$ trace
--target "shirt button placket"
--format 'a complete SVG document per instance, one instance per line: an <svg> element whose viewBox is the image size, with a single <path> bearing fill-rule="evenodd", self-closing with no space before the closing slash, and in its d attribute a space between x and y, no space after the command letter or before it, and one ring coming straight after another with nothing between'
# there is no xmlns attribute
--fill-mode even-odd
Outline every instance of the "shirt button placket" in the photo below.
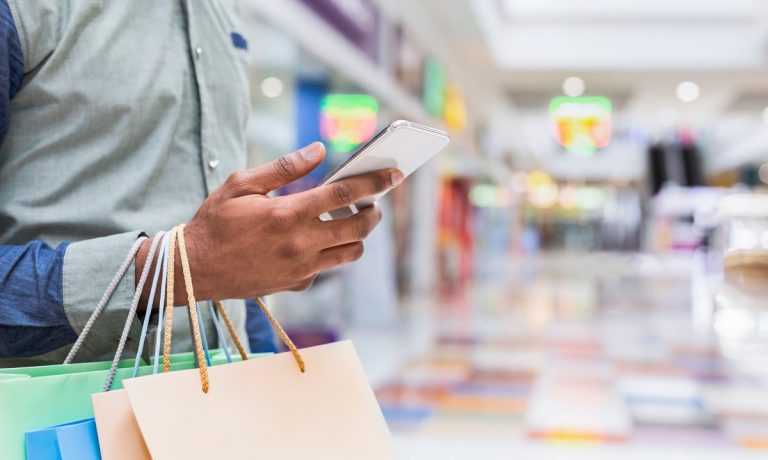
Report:
<svg viewBox="0 0 768 460"><path fill-rule="evenodd" d="M204 179L207 193L218 186L218 171L222 165L220 159L214 154L215 146L211 143L215 140L209 138L209 133L213 131L210 125L213 121L209 119L210 115L207 111L208 95L206 91L206 80L203 60L205 39L207 31L201 31L196 20L197 16L195 9L201 7L202 3L191 0L183 0L186 7L188 20L187 28L188 41L191 51L194 74L198 95L200 115L201 162L203 167Z"/></svg>

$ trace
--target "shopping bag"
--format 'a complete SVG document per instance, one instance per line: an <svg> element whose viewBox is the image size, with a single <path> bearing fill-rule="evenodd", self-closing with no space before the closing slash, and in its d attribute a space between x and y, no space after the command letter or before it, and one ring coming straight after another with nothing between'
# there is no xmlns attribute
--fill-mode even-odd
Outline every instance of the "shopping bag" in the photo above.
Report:
<svg viewBox="0 0 768 460"><path fill-rule="evenodd" d="M97 393L92 396L94 411L98 433L101 456L105 460L134 460L151 459L130 405L124 390L115 390L107 392ZM230 363L237 359L230 356L223 331L218 319L220 315L243 361L249 358L221 302L215 302L215 311L210 312L220 341L223 345L224 359ZM163 262L158 311L159 320L163 318L165 312L173 312L173 285L166 296L166 282L168 270L168 245L175 251L175 234L173 230L170 235L163 240L160 256ZM200 325L199 317L195 317L198 308L190 309L190 320ZM157 341L154 362L158 364L159 358L159 341ZM157 279L155 280L150 298L154 298ZM207 352L208 347L207 342L203 340L203 351ZM161 273L159 265L154 272ZM170 326L167 333L170 339ZM162 301L166 301L165 308ZM139 348L144 347L141 342Z"/></svg>
<svg viewBox="0 0 768 460"><path fill-rule="evenodd" d="M299 352L259 299L259 305L291 352L209 368L198 358L198 370L180 371L124 380L125 393L149 455L156 460L174 459L251 458L258 452L259 457L293 459L321 458L336 459L391 459L395 457L392 440L380 409L351 342L341 342L309 348ZM194 296L184 243L183 226L178 229L178 242L190 310L193 315ZM198 355L201 349L199 335L192 329ZM173 277L169 276L167 292L172 292ZM166 357L170 340L166 338Z"/></svg>
<svg viewBox="0 0 768 460"><path fill-rule="evenodd" d="M247 361L214 367L209 370L210 387L207 394L201 391L197 372L192 370L126 380L124 384L129 401L151 457L156 460L175 459L252 458L257 451L259 457L290 459L390 459L395 458L391 437L372 390L369 385L351 342L345 341L300 350L307 366L304 374L298 371L290 352ZM227 421L226 425L217 423L203 423L209 421Z"/></svg>
<svg viewBox="0 0 768 460"><path fill-rule="evenodd" d="M16 375L14 379L0 381L0 460L24 460L25 432L83 419L93 417L91 398L92 394L102 391L108 370L65 375L59 375L34 378ZM122 381L132 377L132 370L128 368L117 370L113 388L118 389L123 388ZM171 371L194 369L194 361L173 363ZM151 375L153 366L144 366L139 368L139 375ZM226 363L222 357L213 361L214 365Z"/></svg>
<svg viewBox="0 0 768 460"><path fill-rule="evenodd" d="M0 370L0 459L22 459L26 453L29 458L37 458L37 445L46 453L52 444L37 444L45 439L56 439L66 433L67 439L96 439L90 434L95 428L94 422L70 423L74 420L92 417L91 395L104 389L105 381L110 380L114 388L122 388L122 379L151 374L153 366L141 366L141 347L136 359L120 360L122 349L117 352L112 362L81 363ZM192 369L197 355L190 353L180 353L170 356L171 370ZM214 350L209 353L213 364L225 363L223 350ZM136 311L132 308L125 325L123 335L126 339ZM147 310L140 340L142 346L147 333L149 310ZM106 294L94 312L94 321L110 296ZM125 260L115 277L117 282L128 267ZM77 339L81 344L88 329ZM141 293L145 279L136 290ZM60 457L66 459L65 452L60 452ZM68 362L75 357L71 351ZM82 436L76 436L79 429ZM134 296L135 304L139 297ZM73 349L76 353L77 344Z"/></svg>
<svg viewBox="0 0 768 460"><path fill-rule="evenodd" d="M25 432L25 447L27 460L100 460L99 448L94 419L90 418L81 421L65 423L31 431ZM109 391L114 383L123 352L143 289L148 277L149 271L158 241L154 240L151 245L149 255L136 289L113 360L111 362L103 387L104 391ZM117 273L71 349L63 364L67 365L71 363L112 295L117 285L124 275L144 238L140 238L134 245L119 268ZM132 375L137 376L142 349L137 354ZM142 348L147 330L142 330L141 344Z"/></svg>
<svg viewBox="0 0 768 460"><path fill-rule="evenodd" d="M26 375L12 374L0 377L0 459L5 460L24 459L24 436L25 432L94 416L91 401L92 394L102 391L108 370L102 370L72 374L59 374L50 376L32 377ZM196 365L187 352L180 357L184 361L174 361L170 371L193 369ZM113 389L121 389L123 380L132 377L131 368L120 368L116 374ZM218 351L212 353L212 365L223 364L227 362L222 353ZM139 376L152 374L152 366L141 366L138 373Z"/></svg>
<svg viewBox="0 0 768 460"><path fill-rule="evenodd" d="M13 375L22 374L31 377L39 377L97 371L106 371L110 369L112 361L101 361L99 362L89 362L38 366L22 367L4 369L0 369L0 379L7 375ZM118 368L125 368L133 366L135 360L131 359L128 359L119 361ZM194 360L194 356L189 356L186 360Z"/></svg>
<svg viewBox="0 0 768 460"><path fill-rule="evenodd" d="M101 460L98 448L98 442L95 423L93 419L88 419L64 424L51 429L38 430L26 433L27 460L60 460L67 459L90 460Z"/></svg>
<svg viewBox="0 0 768 460"><path fill-rule="evenodd" d="M57 429L45 434L39 431L48 427L69 423L76 431L81 424L72 424L71 421L91 417L90 393L103 384L107 367L104 363L76 364L69 366L80 341L79 337L63 366L45 366L41 368L9 369L2 371L4 376L0 381L0 450L3 459L18 460L25 457L25 432L29 431L29 441L31 446L37 446L39 440L42 450L46 448L45 439L58 439ZM144 239L136 241L115 276L118 282L124 275ZM108 367L114 367L117 374L122 364L117 354L115 359ZM106 293L95 310L103 310L110 297ZM71 432L67 431L67 438L71 439ZM61 426L59 431L63 433L65 427ZM86 329L81 335L87 335Z"/></svg>

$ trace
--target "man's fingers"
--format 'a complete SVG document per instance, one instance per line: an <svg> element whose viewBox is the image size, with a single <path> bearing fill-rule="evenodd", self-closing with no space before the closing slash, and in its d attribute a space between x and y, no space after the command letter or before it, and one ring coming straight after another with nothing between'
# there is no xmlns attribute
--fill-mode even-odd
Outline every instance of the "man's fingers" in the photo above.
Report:
<svg viewBox="0 0 768 460"><path fill-rule="evenodd" d="M317 276L317 273L311 276L302 280L288 288L287 290L297 292L304 291L310 288L314 282Z"/></svg>
<svg viewBox="0 0 768 460"><path fill-rule="evenodd" d="M364 240L381 220L382 216L380 209L377 205L365 208L357 214L348 218L317 223L320 230L317 237L318 244L323 248L327 248L346 244Z"/></svg>
<svg viewBox="0 0 768 460"><path fill-rule="evenodd" d="M316 266L316 271L324 271L337 266L358 260L364 254L364 247L362 241L334 247L326 249L320 252L318 263Z"/></svg>
<svg viewBox="0 0 768 460"><path fill-rule="evenodd" d="M231 174L224 185L227 198L232 198L252 194L265 194L290 183L306 175L321 163L325 155L325 149L322 143L316 142L295 152L281 157L270 163L251 169L238 171Z"/></svg>
<svg viewBox="0 0 768 460"><path fill-rule="evenodd" d="M324 213L351 205L367 197L373 196L386 191L402 182L404 175L396 169L387 169L348 178L310 190L293 195L292 199L297 201L298 205L306 208L307 212L314 216L319 216Z"/></svg>

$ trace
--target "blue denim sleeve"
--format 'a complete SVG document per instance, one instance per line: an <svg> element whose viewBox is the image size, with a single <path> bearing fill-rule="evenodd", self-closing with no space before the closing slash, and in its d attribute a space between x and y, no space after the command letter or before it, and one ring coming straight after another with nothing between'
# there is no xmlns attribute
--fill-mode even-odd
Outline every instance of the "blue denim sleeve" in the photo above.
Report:
<svg viewBox="0 0 768 460"><path fill-rule="evenodd" d="M41 242L36 241L23 246L0 246L0 358L15 357L28 357L44 353L73 342L77 337L69 324L63 308L62 276L63 272L63 256L67 245L61 245L55 250ZM7 0L0 0L0 144L7 133L9 124L9 104L21 86L24 71L22 50L18 33Z"/></svg>
<svg viewBox="0 0 768 460"><path fill-rule="evenodd" d="M62 284L64 255L67 245L62 243L56 250L38 240L22 246L0 246L0 358L35 356L74 342L77 336L69 323L64 311Z"/></svg>
<svg viewBox="0 0 768 460"><path fill-rule="evenodd" d="M277 352L277 348L274 341L274 333L268 320L254 300L246 300L246 326L251 352L255 353L264 352Z"/></svg>
<svg viewBox="0 0 768 460"><path fill-rule="evenodd" d="M7 0L0 0L0 144L4 138L8 128L9 120L8 109L10 102L15 96L21 85L23 77L23 56L19 36L8 5Z"/></svg>

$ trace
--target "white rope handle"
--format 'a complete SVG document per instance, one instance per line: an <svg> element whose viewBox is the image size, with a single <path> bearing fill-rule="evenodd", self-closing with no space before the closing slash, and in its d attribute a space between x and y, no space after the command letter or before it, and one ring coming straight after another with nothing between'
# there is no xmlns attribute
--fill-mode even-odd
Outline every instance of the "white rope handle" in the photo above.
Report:
<svg viewBox="0 0 768 460"><path fill-rule="evenodd" d="M164 232L158 232L152 240L148 255L143 267L140 279L137 285L123 330L104 386L105 393L111 389L117 370L118 365L123 353L126 342L135 317L139 302L150 271L157 247L162 238Z"/></svg>
<svg viewBox="0 0 768 460"><path fill-rule="evenodd" d="M138 238L129 251L107 288L99 302L86 323L81 333L65 359L63 364L71 364L83 344L94 324L99 317L114 293L136 255L143 242L147 240L147 237L143 236Z"/></svg>

